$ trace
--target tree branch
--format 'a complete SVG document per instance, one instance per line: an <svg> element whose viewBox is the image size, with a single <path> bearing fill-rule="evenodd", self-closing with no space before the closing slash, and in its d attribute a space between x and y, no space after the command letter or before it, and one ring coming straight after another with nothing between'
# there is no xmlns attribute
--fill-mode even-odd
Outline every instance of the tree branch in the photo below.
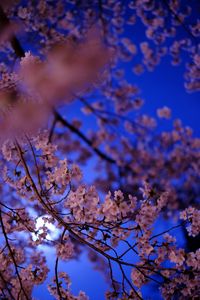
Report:
<svg viewBox="0 0 200 300"><path fill-rule="evenodd" d="M55 118L62 124L69 129L70 129L70 131L74 133L82 139L87 145L91 147L96 154L101 158L112 164L116 164L116 161L106 154L96 147L93 146L92 141L85 136L82 132L70 123L65 119L56 111L54 111Z"/></svg>

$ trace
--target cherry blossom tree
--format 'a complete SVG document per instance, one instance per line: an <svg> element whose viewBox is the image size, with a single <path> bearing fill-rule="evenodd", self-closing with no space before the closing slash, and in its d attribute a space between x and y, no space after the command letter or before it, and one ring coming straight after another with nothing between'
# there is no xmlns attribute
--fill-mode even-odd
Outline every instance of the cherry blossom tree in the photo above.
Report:
<svg viewBox="0 0 200 300"><path fill-rule="evenodd" d="M65 269L60 270L60 262L75 259L86 249L90 254L91 259L105 275L111 288L105 294L105 299L143 299L143 287L154 284L154 288L166 299L197 299L199 295L199 271L200 251L198 247L200 224L199 198L200 152L200 139L194 136L191 128L183 126L180 120L174 120L171 130L159 131L159 120L165 118L170 124L171 110L164 105L157 109L157 119L143 113L141 109L144 101L140 96L139 87L126 80L126 72L129 67L135 76L154 70L164 56L171 56L173 65L184 64L185 70L183 83L187 92L198 92L200 88L200 59L198 39L200 35L200 25L197 14L198 2L193 0L186 6L184 1L158 1L148 0L126 1L103 0L87 1L68 0L48 1L0 1L0 44L1 70L0 91L1 175L0 226L1 230L0 249L0 299L33 299L33 288L46 280L50 268L54 268L54 277L50 279L47 289L55 299L90 299L82 290L77 296L72 294L70 278ZM45 251L41 251L43 244L55 249L56 255L53 267L46 263ZM173 233L181 229L185 235L185 248L181 248ZM94 166L90 184L83 176L92 160ZM131 37L133 30L141 32L144 38L136 44ZM168 225L167 230L158 232L154 226L163 220ZM50 224L59 231L53 240L49 233ZM71 118L71 111L76 111L77 118ZM43 220L38 228L38 219Z"/></svg>

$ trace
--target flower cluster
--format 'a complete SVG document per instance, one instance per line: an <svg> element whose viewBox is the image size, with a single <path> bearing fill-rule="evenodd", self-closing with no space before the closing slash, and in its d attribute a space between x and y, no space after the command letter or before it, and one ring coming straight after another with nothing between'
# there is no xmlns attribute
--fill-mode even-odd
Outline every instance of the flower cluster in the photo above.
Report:
<svg viewBox="0 0 200 300"><path fill-rule="evenodd" d="M187 228L188 234L192 236L197 236L199 234L200 230L200 210L196 209L193 207L189 207L184 210L184 211L180 213L180 217L182 220L189 221L190 225Z"/></svg>

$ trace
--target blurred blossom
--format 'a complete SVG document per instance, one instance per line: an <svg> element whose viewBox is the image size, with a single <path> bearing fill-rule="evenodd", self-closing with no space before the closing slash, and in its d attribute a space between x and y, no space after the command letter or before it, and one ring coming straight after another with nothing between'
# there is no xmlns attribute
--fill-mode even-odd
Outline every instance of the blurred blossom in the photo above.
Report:
<svg viewBox="0 0 200 300"><path fill-rule="evenodd" d="M89 83L90 84L96 80L99 69L103 67L108 60L108 52L103 45L98 36L94 36L94 32L89 32L84 42L76 42L69 39L66 41L55 45L48 54L46 61L40 61L39 58L33 56L29 53L26 53L25 57L21 61L21 74L24 83L30 91L36 95L49 105L54 105L58 103L62 100L66 101L70 101L74 93L79 92L87 88Z"/></svg>
<svg viewBox="0 0 200 300"><path fill-rule="evenodd" d="M1 139L18 137L23 133L34 133L40 128L47 123L48 118L54 106L62 102L71 102L76 92L82 92L99 78L99 70L108 62L109 54L95 31L90 31L84 42L76 42L71 39L55 45L48 54L46 61L42 61L39 57L34 56L29 52L26 53L24 58L21 59L19 74L14 74L11 78L3 77L1 81L2 91L0 95L0 131L2 132Z"/></svg>
<svg viewBox="0 0 200 300"><path fill-rule="evenodd" d="M13 105L8 107L6 112L0 116L0 129L1 135L0 142L4 141L5 139L9 138L14 139L12 138L20 137L24 134L35 134L39 128L43 126L47 121L50 111L49 107L43 104L39 104L31 102L23 102L19 100L15 100L18 102Z"/></svg>
<svg viewBox="0 0 200 300"><path fill-rule="evenodd" d="M5 24L5 26L1 26L0 31L0 44L2 44L8 41L17 33L21 30L21 27L19 23L13 22L11 23Z"/></svg>
<svg viewBox="0 0 200 300"><path fill-rule="evenodd" d="M15 5L19 3L21 1L17 0L1 0L0 3L1 6L5 9L6 9L12 6L13 5Z"/></svg>
<svg viewBox="0 0 200 300"><path fill-rule="evenodd" d="M10 21L8 17L7 16L7 9L11 8L13 4L17 4L18 1L0 1L0 44L2 45L8 41L13 39L18 32L20 31L22 26L21 25L18 21Z"/></svg>

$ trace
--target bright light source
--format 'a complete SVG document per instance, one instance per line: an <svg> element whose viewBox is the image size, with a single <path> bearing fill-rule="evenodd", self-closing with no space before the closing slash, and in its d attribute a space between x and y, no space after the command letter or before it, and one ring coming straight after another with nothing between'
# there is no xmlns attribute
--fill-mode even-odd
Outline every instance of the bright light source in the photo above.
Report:
<svg viewBox="0 0 200 300"><path fill-rule="evenodd" d="M46 237L47 240L53 240L57 239L60 232L60 231L56 226L51 223L47 222L44 221L44 218L48 218L51 216L45 215L38 217L36 221L36 230L38 231L37 234L33 233L32 236L32 238L35 242L38 238L40 233L41 234L45 231L41 228L44 226L48 229L48 233Z"/></svg>

